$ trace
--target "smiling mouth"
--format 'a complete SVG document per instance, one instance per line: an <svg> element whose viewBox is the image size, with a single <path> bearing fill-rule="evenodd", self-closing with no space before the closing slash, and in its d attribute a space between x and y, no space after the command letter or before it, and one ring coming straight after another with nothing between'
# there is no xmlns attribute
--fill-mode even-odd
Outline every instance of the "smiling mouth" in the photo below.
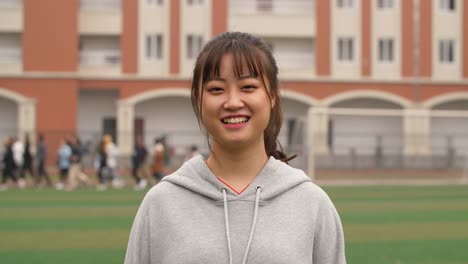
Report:
<svg viewBox="0 0 468 264"><path fill-rule="evenodd" d="M226 118L222 119L222 122L225 124L237 124L246 123L249 119L249 117L228 117L230 118Z"/></svg>

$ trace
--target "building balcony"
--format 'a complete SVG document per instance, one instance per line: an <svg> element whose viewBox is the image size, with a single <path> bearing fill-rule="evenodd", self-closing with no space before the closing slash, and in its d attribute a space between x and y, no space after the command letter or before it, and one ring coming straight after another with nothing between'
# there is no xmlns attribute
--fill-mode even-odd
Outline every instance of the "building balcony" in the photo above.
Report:
<svg viewBox="0 0 468 264"><path fill-rule="evenodd" d="M315 75L315 54L311 53L279 53L274 55L276 59L280 74L281 74L281 78L309 78Z"/></svg>
<svg viewBox="0 0 468 264"><path fill-rule="evenodd" d="M276 54L274 55L277 61L278 67L282 70L289 70L307 68L313 68L315 63L315 57L313 53L285 53L281 54Z"/></svg>
<svg viewBox="0 0 468 264"><path fill-rule="evenodd" d="M82 50L79 54L79 70L81 75L88 76L116 76L120 74L121 62L121 57L120 50Z"/></svg>
<svg viewBox="0 0 468 264"><path fill-rule="evenodd" d="M114 10L121 10L122 2L121 0L80 0L80 9L83 10L95 10L93 11L99 10L103 11Z"/></svg>
<svg viewBox="0 0 468 264"><path fill-rule="evenodd" d="M229 30L244 31L264 36L299 37L311 37L315 36L316 29L315 12L315 0L258 0L254 1L250 0L229 0Z"/></svg>
<svg viewBox="0 0 468 264"><path fill-rule="evenodd" d="M117 35L121 34L122 14L122 5L121 0L80 0L79 29L80 34L97 35Z"/></svg>
<svg viewBox="0 0 468 264"><path fill-rule="evenodd" d="M81 51L80 54L80 65L91 66L109 66L120 65L120 51Z"/></svg>
<svg viewBox="0 0 468 264"><path fill-rule="evenodd" d="M0 0L0 32L21 32L23 29L23 0Z"/></svg>

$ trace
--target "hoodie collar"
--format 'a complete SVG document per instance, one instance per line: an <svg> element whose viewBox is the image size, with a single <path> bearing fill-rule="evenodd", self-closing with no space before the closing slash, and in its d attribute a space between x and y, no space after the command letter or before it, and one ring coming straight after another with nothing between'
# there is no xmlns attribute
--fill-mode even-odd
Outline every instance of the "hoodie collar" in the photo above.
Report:
<svg viewBox="0 0 468 264"><path fill-rule="evenodd" d="M244 192L238 195L230 190L227 192L228 200L242 199L243 200L255 200L256 190L259 185L262 190L262 200L266 201L291 189L300 184L310 181L310 178L302 171L291 167L285 163L278 160L271 156L263 168L250 185ZM167 181L216 201L223 201L223 196L222 189L226 188L216 177L207 166L204 159L201 155L197 155L185 163L173 174L163 178L163 181Z"/></svg>

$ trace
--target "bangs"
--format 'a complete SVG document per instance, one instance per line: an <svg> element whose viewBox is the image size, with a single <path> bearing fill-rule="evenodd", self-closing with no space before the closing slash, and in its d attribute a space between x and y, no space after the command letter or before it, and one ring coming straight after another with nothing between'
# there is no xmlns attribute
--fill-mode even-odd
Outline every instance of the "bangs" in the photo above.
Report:
<svg viewBox="0 0 468 264"><path fill-rule="evenodd" d="M263 83L264 66L261 54L256 47L250 44L233 39L230 39L221 43L213 48L206 58L206 61L203 70L203 74L201 82L203 87L207 82L220 77L220 70L222 58L226 54L232 54L233 60L234 75L238 78L245 76L251 76L255 78L259 78Z"/></svg>

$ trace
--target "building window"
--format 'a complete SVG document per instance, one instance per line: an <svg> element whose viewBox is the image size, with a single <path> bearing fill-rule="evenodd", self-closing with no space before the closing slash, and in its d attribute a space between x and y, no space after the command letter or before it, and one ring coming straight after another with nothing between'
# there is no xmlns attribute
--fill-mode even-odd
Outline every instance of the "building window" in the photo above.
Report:
<svg viewBox="0 0 468 264"><path fill-rule="evenodd" d="M162 34L150 34L146 36L146 58L150 60L161 60L163 57L163 39Z"/></svg>
<svg viewBox="0 0 468 264"><path fill-rule="evenodd" d="M394 40L389 38L382 38L378 40L378 61L381 62L393 62L394 58Z"/></svg>
<svg viewBox="0 0 468 264"><path fill-rule="evenodd" d="M377 8L380 9L390 9L394 7L394 0L377 0Z"/></svg>
<svg viewBox="0 0 468 264"><path fill-rule="evenodd" d="M187 5L191 6L194 5L202 5L204 4L204 0L188 0L186 1Z"/></svg>
<svg viewBox="0 0 468 264"><path fill-rule="evenodd" d="M354 42L353 38L339 38L338 41L338 60L341 61L346 61L350 62L354 60Z"/></svg>
<svg viewBox="0 0 468 264"><path fill-rule="evenodd" d="M439 62L442 63L446 63L450 64L454 63L455 59L455 45L454 40L450 39L445 39L443 40L439 40Z"/></svg>
<svg viewBox="0 0 468 264"><path fill-rule="evenodd" d="M455 0L439 0L439 6L440 10L448 11L452 12L456 10Z"/></svg>
<svg viewBox="0 0 468 264"><path fill-rule="evenodd" d="M150 5L163 5L164 1L162 0L146 0L147 4Z"/></svg>
<svg viewBox="0 0 468 264"><path fill-rule="evenodd" d="M198 55L202 48L203 44L203 37L200 35L193 34L189 34L187 37L187 58L190 59L195 59Z"/></svg>
<svg viewBox="0 0 468 264"><path fill-rule="evenodd" d="M273 1L271 0L257 0L257 10L261 12L272 12L273 6Z"/></svg>
<svg viewBox="0 0 468 264"><path fill-rule="evenodd" d="M352 8L354 5L354 0L337 0L337 7L340 8Z"/></svg>

